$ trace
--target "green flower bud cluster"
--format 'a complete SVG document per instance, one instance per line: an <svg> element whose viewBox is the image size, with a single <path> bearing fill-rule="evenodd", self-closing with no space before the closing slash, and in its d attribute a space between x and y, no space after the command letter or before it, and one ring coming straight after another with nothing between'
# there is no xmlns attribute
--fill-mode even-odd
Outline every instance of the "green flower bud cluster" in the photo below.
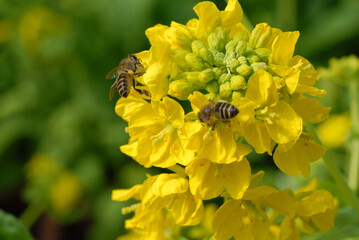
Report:
<svg viewBox="0 0 359 240"><path fill-rule="evenodd" d="M236 33L230 38L227 32L222 27L217 27L213 32L209 34L206 41L196 39L191 42L190 48L173 50L171 54L171 60L176 63L181 73L171 79L171 83L169 87L169 94L180 99L186 99L193 91L200 90L204 90L208 92L211 97L230 101L235 97L243 96L247 87L247 83L249 78L252 74L260 69L268 70L268 59L271 53L270 49L266 48L270 37L270 28L268 31L263 25L255 28L250 36L247 31L241 31ZM188 46L188 38L185 38L186 44L181 44Z"/></svg>

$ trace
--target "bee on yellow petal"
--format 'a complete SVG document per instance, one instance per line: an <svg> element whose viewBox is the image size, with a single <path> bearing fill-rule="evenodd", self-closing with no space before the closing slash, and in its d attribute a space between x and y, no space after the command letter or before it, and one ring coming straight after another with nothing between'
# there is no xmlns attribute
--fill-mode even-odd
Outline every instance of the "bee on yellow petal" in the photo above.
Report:
<svg viewBox="0 0 359 240"><path fill-rule="evenodd" d="M233 105L223 100L218 100L220 101L212 101L203 107L199 113L198 112L198 117L201 122L206 123L210 126L214 128L215 124L218 122L228 122L228 120L235 117L239 112L237 108Z"/></svg>
<svg viewBox="0 0 359 240"><path fill-rule="evenodd" d="M108 72L105 79L111 79L116 73L117 75L116 80L112 85L110 89L109 95L109 99L112 100L117 89L120 96L125 98L130 94L131 85L136 91L149 97L151 97L151 95L148 91L136 88L136 82L134 76L141 76L145 73L144 68L140 60L134 55L130 54L128 58L123 59L120 64Z"/></svg>

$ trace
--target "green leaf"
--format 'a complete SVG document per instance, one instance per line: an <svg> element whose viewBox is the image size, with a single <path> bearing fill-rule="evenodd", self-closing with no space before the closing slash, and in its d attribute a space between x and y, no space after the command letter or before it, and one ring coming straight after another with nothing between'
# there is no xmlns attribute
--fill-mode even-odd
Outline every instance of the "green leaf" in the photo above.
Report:
<svg viewBox="0 0 359 240"><path fill-rule="evenodd" d="M2 210L0 210L0 239L5 240L32 240L34 239L26 228L23 224L22 222L21 222L12 215L6 213Z"/></svg>
<svg viewBox="0 0 359 240"><path fill-rule="evenodd" d="M328 240L353 239L358 239L359 235L359 217L351 206L347 206L347 207L340 209L340 210L336 219L334 228L329 232L326 233L322 232L317 233L309 236L302 236L301 239L304 240L319 240L323 239Z"/></svg>

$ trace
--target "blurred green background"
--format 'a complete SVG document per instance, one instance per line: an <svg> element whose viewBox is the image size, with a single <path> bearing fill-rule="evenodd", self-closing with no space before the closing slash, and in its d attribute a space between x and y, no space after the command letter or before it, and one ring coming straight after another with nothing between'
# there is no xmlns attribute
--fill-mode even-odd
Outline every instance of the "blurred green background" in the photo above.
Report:
<svg viewBox="0 0 359 240"><path fill-rule="evenodd" d="M36 239L114 239L124 232L122 211L123 203L111 202L111 189L126 188L143 181L146 172L155 174L158 169L144 169L119 151L119 146L127 143L128 138L125 132L126 123L114 113L115 100L108 102L108 92L112 82L103 76L129 53L139 52L150 47L145 34L146 29L158 23L169 25L172 20L182 24L196 16L192 8L200 1L188 0L108 0L104 1L90 0L64 0L60 1L42 0L25 1L17 0L0 0L0 209L19 217L29 205L41 205L48 213L41 216L32 229L32 233ZM359 53L359 0L279 0L275 1L253 0L242 0L241 4L247 16L253 24L264 22L283 30L299 30L301 34L295 53L304 56L316 66L326 66L329 58ZM75 176L80 187L74 191L80 192L76 204L70 205L69 215L60 216L45 197L38 199L34 187L48 183L54 177L52 173L41 181L29 184L28 162L40 153L58 164L58 168ZM272 168L274 164L259 160L257 166ZM214 1L221 11L226 5L224 1ZM333 107L338 112L346 106ZM326 104L333 103L327 99Z"/></svg>

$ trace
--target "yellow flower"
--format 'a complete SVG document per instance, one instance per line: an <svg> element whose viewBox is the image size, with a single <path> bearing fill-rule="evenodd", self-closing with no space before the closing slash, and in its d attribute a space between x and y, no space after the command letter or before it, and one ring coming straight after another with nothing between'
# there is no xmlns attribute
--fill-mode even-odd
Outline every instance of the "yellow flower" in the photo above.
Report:
<svg viewBox="0 0 359 240"><path fill-rule="evenodd" d="M331 115L325 122L318 126L318 134L324 145L329 147L332 148L343 146L348 136L351 126L351 122L350 117L348 113L342 113L344 114Z"/></svg>
<svg viewBox="0 0 359 240"><path fill-rule="evenodd" d="M221 164L227 164L239 161L252 150L246 145L236 143L232 129L229 124L220 122L216 124L215 128L205 126L197 120L192 122L186 122L184 127L188 140L186 148L196 152L196 158L207 159L213 162ZM191 102L194 113L198 114L202 107L209 103L208 98L199 92L195 92L188 98Z"/></svg>
<svg viewBox="0 0 359 240"><path fill-rule="evenodd" d="M326 149L322 146L314 142L313 140L306 137L301 137L294 145L288 148L284 145L278 145L274 154L273 159L275 163L281 171L289 175L296 175L301 174L306 177L309 177L310 173L310 163L320 159L325 153Z"/></svg>
<svg viewBox="0 0 359 240"><path fill-rule="evenodd" d="M124 201L132 197L140 198L141 202L140 207L136 210L136 214L133 222L137 222L137 218L143 219L142 213L145 215L150 214L157 214L162 213L161 209L167 209L170 213L176 223L177 224L182 226L191 225L195 225L199 223L202 217L203 211L203 207L202 200L197 197L192 195L189 189L188 180L176 174L162 174L148 178L141 186L136 186L128 190L114 190L112 194L112 200ZM131 228L138 226L135 224L128 227Z"/></svg>
<svg viewBox="0 0 359 240"><path fill-rule="evenodd" d="M186 172L189 177L189 185L192 193L204 200L214 198L225 192L234 199L240 199L249 186L251 172L249 162L245 158L240 161L229 164L216 164L206 159L194 159L186 168Z"/></svg>
<svg viewBox="0 0 359 240"><path fill-rule="evenodd" d="M184 149L183 144L183 135L181 131L184 124L184 112L180 104L166 96L162 101L152 100L150 104L145 101L130 97L128 98L121 98L116 105L116 112L130 123L127 130L131 138L128 145L121 146L121 151L132 157L141 164L147 167L155 166L160 167L168 167L179 163L185 165L192 159L193 155L191 151Z"/></svg>
<svg viewBox="0 0 359 240"><path fill-rule="evenodd" d="M255 148L258 153L269 152L267 153L272 154L272 140L277 143L284 144L298 139L302 131L302 120L288 103L279 99L279 97L272 76L263 70L259 70L251 76L248 82L248 87L246 93L245 98L254 103L251 105L254 109L251 111L244 109L243 112L247 112L254 115L250 116L243 115L243 118L250 121L243 123L243 128L244 136L248 142ZM238 107L240 113L243 107L247 109L248 105L241 106L235 103Z"/></svg>

